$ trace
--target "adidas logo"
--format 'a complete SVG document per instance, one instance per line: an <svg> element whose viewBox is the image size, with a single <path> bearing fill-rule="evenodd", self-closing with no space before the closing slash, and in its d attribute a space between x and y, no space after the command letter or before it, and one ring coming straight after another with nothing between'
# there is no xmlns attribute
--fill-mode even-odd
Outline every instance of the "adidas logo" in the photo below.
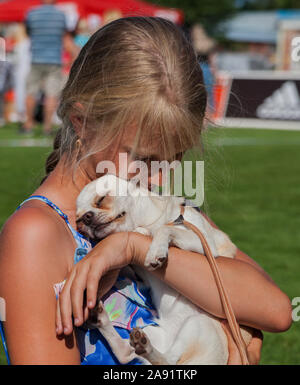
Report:
<svg viewBox="0 0 300 385"><path fill-rule="evenodd" d="M262 105L257 108L256 113L259 118L266 119L294 120L300 120L300 99L298 91L295 82L291 81L287 81L277 90L269 97L265 99Z"/></svg>

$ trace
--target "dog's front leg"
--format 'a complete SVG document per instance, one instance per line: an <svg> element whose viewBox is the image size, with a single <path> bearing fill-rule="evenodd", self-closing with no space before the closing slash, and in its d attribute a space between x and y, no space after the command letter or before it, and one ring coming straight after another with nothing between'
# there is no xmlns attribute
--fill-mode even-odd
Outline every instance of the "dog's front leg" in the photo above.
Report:
<svg viewBox="0 0 300 385"><path fill-rule="evenodd" d="M187 250L203 254L204 252L203 247L201 241L197 235L191 230L187 230L186 228L177 226L173 226L172 228L172 232L170 234L170 244L184 250Z"/></svg>
<svg viewBox="0 0 300 385"><path fill-rule="evenodd" d="M161 266L166 262L168 255L168 249L170 244L185 250L189 250L201 253L203 253L203 248L200 240L196 234L192 230L187 230L181 226L173 226L165 225L156 230L153 234L153 240L149 248L145 261L145 266L149 270L153 270Z"/></svg>
<svg viewBox="0 0 300 385"><path fill-rule="evenodd" d="M168 255L168 249L170 240L170 236L173 230L171 226L162 226L156 230L152 233L153 239L146 256L145 263L145 267L149 270L154 270L162 266L166 262Z"/></svg>

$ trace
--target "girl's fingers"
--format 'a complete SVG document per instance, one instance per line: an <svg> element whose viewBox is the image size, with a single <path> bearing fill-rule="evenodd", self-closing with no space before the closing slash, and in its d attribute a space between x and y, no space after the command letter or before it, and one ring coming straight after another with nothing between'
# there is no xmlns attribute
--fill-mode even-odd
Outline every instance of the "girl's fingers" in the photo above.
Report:
<svg viewBox="0 0 300 385"><path fill-rule="evenodd" d="M73 281L70 291L71 297L72 310L74 319L75 326L80 326L84 322L83 309L83 303L84 291L86 287L89 268L87 264L83 264L80 269L78 269L74 280Z"/></svg>
<svg viewBox="0 0 300 385"><path fill-rule="evenodd" d="M56 331L57 335L61 335L63 332L63 328L61 318L61 314L60 309L59 300L57 299L56 318Z"/></svg>
<svg viewBox="0 0 300 385"><path fill-rule="evenodd" d="M251 365L258 365L260 360L263 341L263 336L262 332L254 328L253 337L247 349L249 361Z"/></svg>
<svg viewBox="0 0 300 385"><path fill-rule="evenodd" d="M87 307L90 309L94 308L96 304L97 295L99 283L101 277L103 272L99 265L96 267L91 266L88 273L87 278L87 286L86 284L87 292L86 291L87 298Z"/></svg>
<svg viewBox="0 0 300 385"><path fill-rule="evenodd" d="M89 308L86 306L85 305L83 312L84 322L86 322L89 317Z"/></svg>
<svg viewBox="0 0 300 385"><path fill-rule="evenodd" d="M61 318L62 325L64 334L67 335L71 334L72 330L73 330L72 319L72 306L71 302L70 289L72 285L73 281L74 278L76 274L76 270L72 268L70 275L66 281L65 285L59 297L59 302Z"/></svg>

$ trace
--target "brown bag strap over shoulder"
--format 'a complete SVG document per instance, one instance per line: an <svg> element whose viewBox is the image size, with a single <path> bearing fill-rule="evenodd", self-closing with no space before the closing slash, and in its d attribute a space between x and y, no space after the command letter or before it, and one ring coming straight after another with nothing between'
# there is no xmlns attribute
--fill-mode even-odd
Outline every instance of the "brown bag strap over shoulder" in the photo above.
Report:
<svg viewBox="0 0 300 385"><path fill-rule="evenodd" d="M244 341L231 304L229 297L225 289L221 275L218 266L209 246L205 238L201 232L196 226L189 222L184 219L184 206L181 206L181 213L179 217L173 222L172 222L167 225L174 225L183 224L187 228L193 231L199 238L201 242L207 259L215 279L216 283L219 293L224 312L227 319L232 336L235 342L240 354L241 360L243 365L249 365L246 346Z"/></svg>

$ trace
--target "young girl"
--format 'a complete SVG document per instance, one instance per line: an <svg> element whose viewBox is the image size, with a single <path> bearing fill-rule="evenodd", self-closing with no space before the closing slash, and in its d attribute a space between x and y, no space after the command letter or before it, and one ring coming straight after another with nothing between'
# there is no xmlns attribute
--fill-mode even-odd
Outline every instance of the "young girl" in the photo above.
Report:
<svg viewBox="0 0 300 385"><path fill-rule="evenodd" d="M0 268L0 295L6 301L6 320L3 324L10 361L14 364L107 364L118 363L99 332L82 326L89 310L94 307L99 278L101 291L117 331L124 338L128 338L131 329L136 325L152 323L154 311L148 290L136 276L118 277L120 268L129 264L142 264L152 239L138 233L119 233L108 236L91 250L91 244L76 231L76 197L85 185L99 176L96 172L96 165L103 160L113 160L118 171L119 153L127 153L129 162L136 159L148 161L180 159L184 151L199 144L206 105L206 94L201 71L192 47L178 27L163 18L131 17L116 20L106 25L95 33L81 51L73 66L67 83L62 93L59 109L62 127L54 143L54 149L47 161L47 177L41 185L6 222L1 235ZM291 323L291 311L289 299L256 263L242 252L238 250L235 259L218 257L217 262L239 323L267 331L278 332L288 329ZM170 247L167 267L153 272L201 308L217 317L225 318L215 282L205 256L199 254ZM258 363L262 339L255 337L248 350L251 362ZM52 286L66 278L65 285L57 300ZM238 363L229 334L230 363ZM82 300L86 288L86 301ZM121 307L115 308L114 303L119 303ZM74 334L73 321L76 326Z"/></svg>

